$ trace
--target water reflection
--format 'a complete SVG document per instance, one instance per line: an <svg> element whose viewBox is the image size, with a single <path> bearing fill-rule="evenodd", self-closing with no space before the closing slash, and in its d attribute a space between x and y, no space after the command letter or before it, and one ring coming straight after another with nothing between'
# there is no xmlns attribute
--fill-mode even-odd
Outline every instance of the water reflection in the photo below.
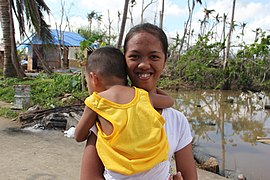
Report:
<svg viewBox="0 0 270 180"><path fill-rule="evenodd" d="M221 173L229 172L242 173L249 179L269 179L270 173L268 166L270 161L270 145L266 145L261 143L256 142L257 136L268 137L270 136L270 110L265 110L265 105L270 104L269 94L263 93L240 92L234 91L180 91L175 94L171 93L176 98L175 108L184 113L190 122L191 127L194 138L194 143L204 148L204 150L218 158L220 165Z"/></svg>

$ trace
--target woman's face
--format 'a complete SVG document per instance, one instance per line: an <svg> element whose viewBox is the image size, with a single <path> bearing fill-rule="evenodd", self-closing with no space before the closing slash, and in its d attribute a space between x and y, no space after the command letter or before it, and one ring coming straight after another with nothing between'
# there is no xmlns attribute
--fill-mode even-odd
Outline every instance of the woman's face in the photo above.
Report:
<svg viewBox="0 0 270 180"><path fill-rule="evenodd" d="M154 36L147 32L139 32L132 37L128 42L126 48L125 53L126 63L127 61L128 74L134 86L144 89L150 92L156 90L156 84L161 74L165 64L166 58L160 40Z"/></svg>

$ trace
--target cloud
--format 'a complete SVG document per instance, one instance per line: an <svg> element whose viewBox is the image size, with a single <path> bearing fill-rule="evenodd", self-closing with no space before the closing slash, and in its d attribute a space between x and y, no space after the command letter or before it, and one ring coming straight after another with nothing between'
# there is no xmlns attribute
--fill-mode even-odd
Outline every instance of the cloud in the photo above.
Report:
<svg viewBox="0 0 270 180"><path fill-rule="evenodd" d="M106 24L102 27L106 30L106 25L108 28L108 9L110 14L110 19L113 21L112 26L117 32L119 24L117 15L119 10L122 16L124 5L124 0L63 0L68 17L73 30L75 30L79 27L88 26L87 14L94 10L102 15L103 24ZM254 32L251 31L259 27L265 30L269 30L270 19L270 15L269 11L270 7L270 1L262 0L236 0L235 21L239 24L244 22L247 23L246 30L246 36L249 41L254 40ZM179 32L181 37L183 32L184 24L187 19L188 14L187 1L177 0L166 0L165 2L164 27L165 31L172 36ZM214 17L218 12L221 17L224 13L228 15L227 21L231 20L230 19L232 8L232 1L224 0L205 0L202 5L196 4L195 10L192 21L193 23L192 27L199 33L200 28L199 20L202 20L204 16L203 9L204 7L208 9L214 9L215 11L210 17L210 19L214 19ZM55 29L55 22L60 23L61 11L61 5L59 0L47 0L46 2L50 9L52 14L49 19L46 15L47 22ZM161 8L161 0L154 0L154 3L149 6L144 14L144 20L147 22L159 24L159 12ZM141 17L142 0L136 0L137 4L133 7L132 14L134 24L140 23ZM126 23L126 31L131 27L130 14L128 14L128 19ZM234 36L238 34L240 29L238 26L233 34ZM145 5L149 3L151 0L145 0ZM93 27L96 26L94 21Z"/></svg>
<svg viewBox="0 0 270 180"><path fill-rule="evenodd" d="M176 16L178 17L187 13L187 11L188 13L187 8L182 8L178 5L180 4L175 4L174 2L170 1L165 1L165 15L168 16ZM161 4L159 8L160 10L161 8Z"/></svg>

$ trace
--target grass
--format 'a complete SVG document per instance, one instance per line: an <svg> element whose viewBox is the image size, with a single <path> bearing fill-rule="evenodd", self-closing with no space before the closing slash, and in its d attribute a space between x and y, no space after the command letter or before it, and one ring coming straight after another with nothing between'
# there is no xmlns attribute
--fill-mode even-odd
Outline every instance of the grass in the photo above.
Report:
<svg viewBox="0 0 270 180"><path fill-rule="evenodd" d="M50 76L41 73L37 77L31 78L20 79L14 78L3 78L3 76L0 76L0 101L9 102L7 103L14 102L14 90L13 86L19 84L26 84L31 86L31 90L30 95L31 98L30 103L31 106L36 105L44 109L55 107L70 105L78 103L82 103L78 99L84 100L88 96L87 87L85 91L81 91L81 78L80 74L54 74ZM8 117L12 117L17 116L15 112L11 110L10 111L6 108L1 108L0 116ZM70 94L77 98L70 98L66 101L62 101L65 95L66 94Z"/></svg>
<svg viewBox="0 0 270 180"><path fill-rule="evenodd" d="M12 110L9 108L2 108L1 106L0 111L0 117L3 117L11 119L16 118L19 114L19 112L17 111Z"/></svg>

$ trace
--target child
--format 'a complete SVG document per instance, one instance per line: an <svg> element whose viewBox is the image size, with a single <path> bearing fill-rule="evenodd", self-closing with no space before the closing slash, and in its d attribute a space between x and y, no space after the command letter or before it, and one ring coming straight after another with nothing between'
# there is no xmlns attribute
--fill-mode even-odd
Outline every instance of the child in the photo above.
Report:
<svg viewBox="0 0 270 180"><path fill-rule="evenodd" d="M90 128L96 123L98 130L96 147L98 154L102 161L105 167L105 172L104 176L109 178L130 176L135 176L140 173L149 170L158 165L162 169L161 162L166 162L168 158L168 154L169 146L165 131L163 126L165 121L162 117L153 107L158 108L165 108L173 105L173 100L162 91L160 89L158 93L148 93L147 91L134 87L127 86L127 78L125 57L120 50L112 47L104 47L96 50L89 56L86 69L86 75L87 85L90 96L85 101L86 105L82 116L75 130L75 138L78 142L83 141L87 138ZM160 171L162 177L165 171ZM170 175L165 174L166 177Z"/></svg>

